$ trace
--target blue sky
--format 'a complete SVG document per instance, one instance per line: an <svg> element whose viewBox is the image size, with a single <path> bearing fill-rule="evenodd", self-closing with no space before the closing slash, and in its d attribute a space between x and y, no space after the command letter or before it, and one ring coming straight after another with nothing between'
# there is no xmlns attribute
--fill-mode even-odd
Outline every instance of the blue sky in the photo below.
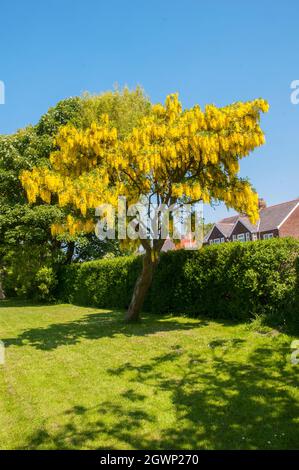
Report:
<svg viewBox="0 0 299 470"><path fill-rule="evenodd" d="M221 106L239 100L249 100L260 96L270 101L270 112L262 118L262 126L266 133L267 144L242 162L241 175L249 177L261 196L271 205L299 196L299 159L298 142L299 106L292 105L290 99L290 83L299 77L299 0L271 1L263 0L246 2L215 0L211 2L196 0L107 1L95 0L50 0L46 2L6 0L1 2L0 53L0 78L6 85L6 105L0 105L0 133L10 133L30 123L35 123L44 112L62 98L80 94L84 91L99 92L112 88L115 83L132 87L141 84L153 102L163 101L168 93L178 91L184 106L211 103ZM205 215L208 222L226 215L226 208L221 206L214 210L206 207Z"/></svg>

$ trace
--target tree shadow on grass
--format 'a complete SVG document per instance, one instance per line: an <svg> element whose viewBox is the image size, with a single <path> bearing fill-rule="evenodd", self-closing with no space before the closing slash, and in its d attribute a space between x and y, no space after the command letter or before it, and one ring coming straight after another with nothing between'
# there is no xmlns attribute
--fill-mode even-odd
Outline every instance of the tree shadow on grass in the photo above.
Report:
<svg viewBox="0 0 299 470"><path fill-rule="evenodd" d="M147 315L140 322L129 324L124 322L124 313L115 311L107 311L99 313L92 313L85 315L78 320L65 322L64 323L58 322L45 327L32 328L24 331L18 336L14 338L5 338L5 347L29 345L41 350L53 350L60 346L73 345L79 342L83 339L95 340L106 337L112 338L117 335L132 336L145 336L157 334L162 334L170 331L181 330L187 330L207 325L208 321L200 320L193 322L182 319L179 322L175 317L167 316Z"/></svg>
<svg viewBox="0 0 299 470"><path fill-rule="evenodd" d="M201 353L191 354L183 351L179 344L170 352L156 357L140 366L130 362L109 371L112 376L122 377L128 388L120 397L118 402L104 402L95 407L87 408L79 405L71 408L64 415L68 421L57 430L53 432L47 423L31 437L26 448L53 448L60 449L83 448L94 448L177 449L295 449L299 447L298 399L293 394L294 387L298 387L298 372L286 367L287 358L285 348L281 345L273 351L273 346L257 347L250 355L247 363L238 362L235 357L244 345L238 343L233 346L236 355L211 350L208 357ZM159 403L158 398L165 393L171 401L172 425L166 420L162 426L158 408L156 414L149 412L148 401ZM153 392L148 396L136 392L140 382ZM156 432L144 430L153 425ZM182 369L182 358L185 364Z"/></svg>

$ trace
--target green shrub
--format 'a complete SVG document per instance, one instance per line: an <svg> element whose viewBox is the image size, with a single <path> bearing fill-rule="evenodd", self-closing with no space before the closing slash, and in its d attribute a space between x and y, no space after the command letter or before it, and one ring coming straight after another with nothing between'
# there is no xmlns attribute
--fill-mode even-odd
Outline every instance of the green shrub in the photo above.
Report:
<svg viewBox="0 0 299 470"><path fill-rule="evenodd" d="M51 294L53 290L57 283L56 275L52 267L42 266L38 271L35 276L34 280L34 284L36 288L36 292L35 295L37 300L48 301L52 300L52 296Z"/></svg>
<svg viewBox="0 0 299 470"><path fill-rule="evenodd" d="M6 267L3 278L3 287L7 297L16 297L26 299L30 299L46 301L53 301L53 294L57 281L55 271L55 263L56 259L51 250L39 245L21 245L7 252L5 258Z"/></svg>
<svg viewBox="0 0 299 470"><path fill-rule="evenodd" d="M61 271L60 276L59 289L57 293L58 296L69 302L84 305L92 305L100 307L111 307L126 308L129 304L132 291L141 266L141 258L129 256L109 259L104 259L82 263L79 263L64 267Z"/></svg>
<svg viewBox="0 0 299 470"><path fill-rule="evenodd" d="M186 251L182 250L163 253L148 296L145 305L145 310L157 313L175 313L190 314L194 316L205 315L209 317L247 321L261 314L272 325L286 326L298 322L299 274L298 256L299 252L299 241L291 239L274 239L266 241L260 241L252 243L230 243L210 246L197 251ZM141 268L141 257L123 257L109 260L102 260L79 264L64 268L60 276L60 287L59 296L70 302L101 307L110 307L127 308L131 297L135 281Z"/></svg>

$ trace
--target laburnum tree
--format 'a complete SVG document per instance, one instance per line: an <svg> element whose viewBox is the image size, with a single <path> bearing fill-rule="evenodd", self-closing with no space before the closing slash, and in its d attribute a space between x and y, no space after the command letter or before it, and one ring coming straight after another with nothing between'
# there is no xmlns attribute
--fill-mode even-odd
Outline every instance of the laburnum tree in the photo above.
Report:
<svg viewBox="0 0 299 470"><path fill-rule="evenodd" d="M142 118L132 131L124 136L120 136L109 120L107 115L103 115L101 121L81 130L69 125L60 128L56 140L57 149L50 157L50 166L22 172L21 180L30 202L34 203L39 198L49 204L56 198L59 205L73 208L63 224L51 226L53 235L66 231L72 233L93 231L95 223L95 209L102 204L111 204L116 207L119 196L126 196L128 204L135 203L142 197L152 198L167 207L181 201L188 203L222 201L229 207L246 214L254 223L258 217L258 196L248 180L239 176L239 161L264 142L265 138L260 126L260 114L268 111L268 103L262 99L245 102L239 102L220 108L208 104L203 111L198 105L184 111L176 93L167 97L165 105L153 105L148 115ZM142 270L136 283L126 318L129 322L138 319L146 294L151 284L165 239L161 236L153 240L141 240L144 249Z"/></svg>

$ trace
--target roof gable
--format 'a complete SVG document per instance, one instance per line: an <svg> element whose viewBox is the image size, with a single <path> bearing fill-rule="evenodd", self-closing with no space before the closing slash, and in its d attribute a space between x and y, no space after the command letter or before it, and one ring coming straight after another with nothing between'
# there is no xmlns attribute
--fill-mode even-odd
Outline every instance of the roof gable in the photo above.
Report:
<svg viewBox="0 0 299 470"><path fill-rule="evenodd" d="M259 222L256 224L252 224L250 220L247 216L240 216L239 220L251 233L255 233L258 229L258 226Z"/></svg>
<svg viewBox="0 0 299 470"><path fill-rule="evenodd" d="M244 220L246 218L242 217L242 218L240 217L236 222L233 227L231 231L230 236L231 236L236 232L240 233L238 229L239 226L242 226L244 230L245 231L241 233L245 233L248 232L253 233L255 230L251 227L249 225L250 223L248 219L248 221Z"/></svg>
<svg viewBox="0 0 299 470"><path fill-rule="evenodd" d="M227 226L227 224L223 224L219 222L219 223L214 224L210 231L208 233L204 238L204 242L207 243L210 239L221 238L223 237L228 238L229 235L231 230L231 226Z"/></svg>
<svg viewBox="0 0 299 470"><path fill-rule="evenodd" d="M218 228L218 224L214 224L214 225L209 233L207 234L206 239L207 240L222 237L224 236L223 232Z"/></svg>
<svg viewBox="0 0 299 470"><path fill-rule="evenodd" d="M216 224L217 227L225 237L229 237L232 229L233 228L233 224L229 224L220 222Z"/></svg>

